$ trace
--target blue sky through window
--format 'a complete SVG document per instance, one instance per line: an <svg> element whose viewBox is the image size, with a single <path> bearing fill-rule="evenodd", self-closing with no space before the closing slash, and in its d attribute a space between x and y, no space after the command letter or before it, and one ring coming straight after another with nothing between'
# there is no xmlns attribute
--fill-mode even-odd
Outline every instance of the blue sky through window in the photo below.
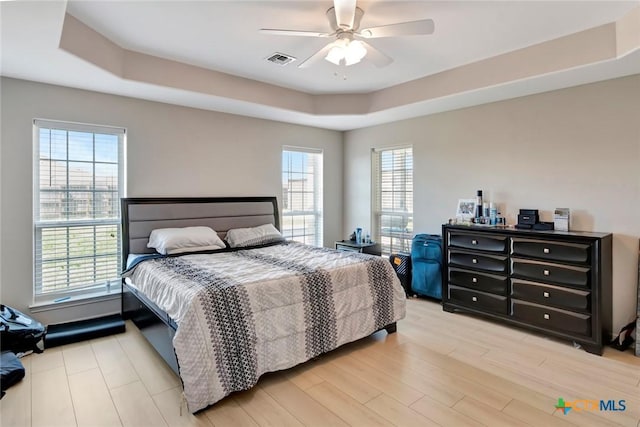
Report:
<svg viewBox="0 0 640 427"><path fill-rule="evenodd" d="M39 136L40 150L40 157L44 159L48 159L86 161L94 161L94 142L95 144L95 162L118 163L118 135L70 131L54 129L41 128ZM67 154L67 146L69 150Z"/></svg>

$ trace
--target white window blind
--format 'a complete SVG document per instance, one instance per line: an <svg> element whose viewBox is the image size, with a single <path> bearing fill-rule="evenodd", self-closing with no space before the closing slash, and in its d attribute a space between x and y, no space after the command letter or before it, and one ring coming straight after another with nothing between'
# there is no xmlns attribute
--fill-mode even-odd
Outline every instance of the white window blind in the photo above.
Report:
<svg viewBox="0 0 640 427"><path fill-rule="evenodd" d="M323 246L323 178L322 174L323 166L323 155L321 150L292 147L283 147L282 156L282 182L283 188L282 231L285 238L307 244L317 246Z"/></svg>
<svg viewBox="0 0 640 427"><path fill-rule="evenodd" d="M99 291L107 291L120 285L119 273L121 266L120 199L124 194L124 156L125 129L40 120L34 120L34 268L34 302L49 300L65 296L78 296Z"/></svg>
<svg viewBox="0 0 640 427"><path fill-rule="evenodd" d="M374 229L377 234L376 238L381 245L382 253L387 254L402 252L410 252L413 229L413 162L412 147L404 147L402 148L395 148L374 150L372 156L373 199L373 211Z"/></svg>

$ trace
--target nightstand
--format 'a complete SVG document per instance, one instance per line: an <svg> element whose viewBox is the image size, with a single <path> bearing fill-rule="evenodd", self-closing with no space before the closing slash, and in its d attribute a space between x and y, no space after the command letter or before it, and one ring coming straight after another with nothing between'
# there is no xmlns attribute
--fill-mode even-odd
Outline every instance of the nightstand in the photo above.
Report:
<svg viewBox="0 0 640 427"><path fill-rule="evenodd" d="M373 243L365 243L359 244L354 241L347 240L335 241L335 250L357 252L374 255L381 256L381 247L379 243L371 242Z"/></svg>

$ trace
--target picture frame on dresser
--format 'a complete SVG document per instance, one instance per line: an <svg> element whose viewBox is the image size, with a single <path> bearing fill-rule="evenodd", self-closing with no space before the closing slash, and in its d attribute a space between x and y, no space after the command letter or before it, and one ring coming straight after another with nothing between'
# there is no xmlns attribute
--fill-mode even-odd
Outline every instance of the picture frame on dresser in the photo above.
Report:
<svg viewBox="0 0 640 427"><path fill-rule="evenodd" d="M458 202L456 212L456 218L464 220L469 220L475 216L476 208L476 199L459 199Z"/></svg>

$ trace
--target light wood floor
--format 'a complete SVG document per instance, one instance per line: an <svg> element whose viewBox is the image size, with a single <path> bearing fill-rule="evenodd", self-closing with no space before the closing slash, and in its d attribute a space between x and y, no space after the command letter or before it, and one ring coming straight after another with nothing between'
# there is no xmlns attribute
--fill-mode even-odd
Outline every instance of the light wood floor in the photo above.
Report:
<svg viewBox="0 0 640 427"><path fill-rule="evenodd" d="M127 333L47 350L42 354L22 358L28 375L0 401L0 422L2 426L231 426L373 426L382 425L413 426L571 426L640 426L640 360L631 353L607 349L603 357L591 355L565 342L560 342L465 315L445 313L436 302L415 299L408 301L408 317L398 323L398 333L390 335L381 332L291 370L267 375L250 391L234 394L196 416L180 411L180 381L166 366L131 323L127 325ZM581 399L626 400L626 410L617 412L571 411L566 415L554 408L560 396L566 401Z"/></svg>

